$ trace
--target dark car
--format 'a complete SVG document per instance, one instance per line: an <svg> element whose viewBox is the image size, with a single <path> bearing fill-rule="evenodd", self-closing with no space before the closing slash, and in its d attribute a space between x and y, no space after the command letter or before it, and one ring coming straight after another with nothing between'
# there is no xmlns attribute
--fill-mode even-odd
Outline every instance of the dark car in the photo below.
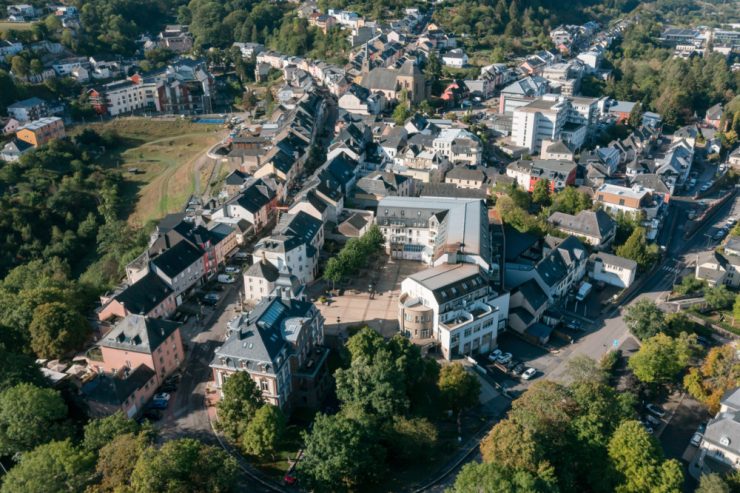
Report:
<svg viewBox="0 0 740 493"><path fill-rule="evenodd" d="M517 364L512 370L512 373L517 376L519 376L524 372L526 368L524 364L522 363Z"/></svg>
<svg viewBox="0 0 740 493"><path fill-rule="evenodd" d="M565 326L569 329L578 331L583 330L583 326L581 322L579 320L573 319L567 319L565 322Z"/></svg>

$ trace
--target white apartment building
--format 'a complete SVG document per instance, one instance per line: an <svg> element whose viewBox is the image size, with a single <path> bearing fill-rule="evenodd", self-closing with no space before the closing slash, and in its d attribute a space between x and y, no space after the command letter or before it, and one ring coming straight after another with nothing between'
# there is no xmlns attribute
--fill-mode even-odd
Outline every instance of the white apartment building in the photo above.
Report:
<svg viewBox="0 0 740 493"><path fill-rule="evenodd" d="M465 262L479 265L484 271L491 272L497 268L492 260L490 233L486 205L479 199L460 199L445 197L384 197L378 203L376 222L384 236L386 251L394 258L416 260L435 266L450 262Z"/></svg>
<svg viewBox="0 0 740 493"><path fill-rule="evenodd" d="M602 252L597 254L592 254L589 260L589 272L591 279L599 282L603 282L621 288L628 288L634 281L637 270L637 263L633 260Z"/></svg>
<svg viewBox="0 0 740 493"><path fill-rule="evenodd" d="M586 140L588 128L588 121L579 111L575 109L570 99L550 95L536 100L514 110L512 124L512 141L515 145L526 148L532 153L540 151L543 141L549 141L562 140L573 149L579 149Z"/></svg>
<svg viewBox="0 0 740 493"><path fill-rule="evenodd" d="M433 149L448 158L451 163L466 163L472 165L481 164L482 152L480 141L477 136L467 130L456 128L449 128L441 131L439 135L433 141Z"/></svg>
<svg viewBox="0 0 740 493"><path fill-rule="evenodd" d="M509 293L495 293L479 266L472 264L443 264L410 276L402 282L399 304L399 324L401 332L418 342L424 342L433 339L439 343L443 355L447 360L466 355L486 353L495 347L498 331L505 328L509 309Z"/></svg>

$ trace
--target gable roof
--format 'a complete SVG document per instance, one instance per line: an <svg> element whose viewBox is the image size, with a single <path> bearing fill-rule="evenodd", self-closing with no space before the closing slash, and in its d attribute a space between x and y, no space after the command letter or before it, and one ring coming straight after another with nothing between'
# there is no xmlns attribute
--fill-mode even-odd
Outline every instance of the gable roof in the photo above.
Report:
<svg viewBox="0 0 740 493"><path fill-rule="evenodd" d="M585 210L580 212L575 216L560 212L553 213L547 220L557 228L566 230L575 234L603 239L608 236L616 227L616 222L603 210L600 209L596 211Z"/></svg>
<svg viewBox="0 0 740 493"><path fill-rule="evenodd" d="M540 277L548 286L552 287L566 277L568 273L570 265L582 261L586 259L586 252L581 242L574 236L570 236L555 247L537 264L535 268Z"/></svg>
<svg viewBox="0 0 740 493"><path fill-rule="evenodd" d="M116 295L115 294L114 299L123 305L127 312L135 314L145 315L162 303L166 298L172 294L172 290L153 272L149 272L143 277Z"/></svg>
<svg viewBox="0 0 740 493"><path fill-rule="evenodd" d="M170 278L174 277L195 263L202 259L203 253L201 249L186 241L181 241L158 256L151 261L155 266Z"/></svg>
<svg viewBox="0 0 740 493"><path fill-rule="evenodd" d="M261 260L254 262L247 270L244 275L246 277L254 277L264 279L271 283L277 280L280 274L277 268L273 264L268 261L261 259Z"/></svg>
<svg viewBox="0 0 740 493"><path fill-rule="evenodd" d="M92 401L107 405L120 406L137 390L145 386L155 375L155 371L142 363L125 378L109 374L100 374L93 380L85 384L81 389L86 398Z"/></svg>

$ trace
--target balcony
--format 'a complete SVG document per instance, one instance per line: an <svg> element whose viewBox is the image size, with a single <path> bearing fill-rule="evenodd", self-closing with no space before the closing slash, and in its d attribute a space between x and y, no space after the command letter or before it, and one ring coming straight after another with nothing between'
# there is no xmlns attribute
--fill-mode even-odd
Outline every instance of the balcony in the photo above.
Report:
<svg viewBox="0 0 740 493"><path fill-rule="evenodd" d="M456 331L472 323L491 316L498 309L480 301L476 301L465 308L451 311L441 315L439 325L440 329L450 331Z"/></svg>

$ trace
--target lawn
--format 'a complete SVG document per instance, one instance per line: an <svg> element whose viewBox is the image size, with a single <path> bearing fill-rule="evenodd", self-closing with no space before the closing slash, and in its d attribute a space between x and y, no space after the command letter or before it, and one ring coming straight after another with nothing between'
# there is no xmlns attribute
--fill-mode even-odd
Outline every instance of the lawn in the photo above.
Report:
<svg viewBox="0 0 740 493"><path fill-rule="evenodd" d="M74 135L86 128L91 128L99 132L114 131L120 138L120 145L107 151L101 158L103 164L121 169L126 179L123 201L130 204L129 223L141 225L151 220L156 220L169 213L179 211L200 185L203 170L213 166L204 153L224 136L221 126L197 124L182 120L158 120L147 118L127 118L75 127L70 133ZM128 172L135 167L136 173Z"/></svg>
<svg viewBox="0 0 740 493"><path fill-rule="evenodd" d="M22 31L26 31L31 29L33 23L10 22L4 21L0 21L0 33L6 32L11 30Z"/></svg>

